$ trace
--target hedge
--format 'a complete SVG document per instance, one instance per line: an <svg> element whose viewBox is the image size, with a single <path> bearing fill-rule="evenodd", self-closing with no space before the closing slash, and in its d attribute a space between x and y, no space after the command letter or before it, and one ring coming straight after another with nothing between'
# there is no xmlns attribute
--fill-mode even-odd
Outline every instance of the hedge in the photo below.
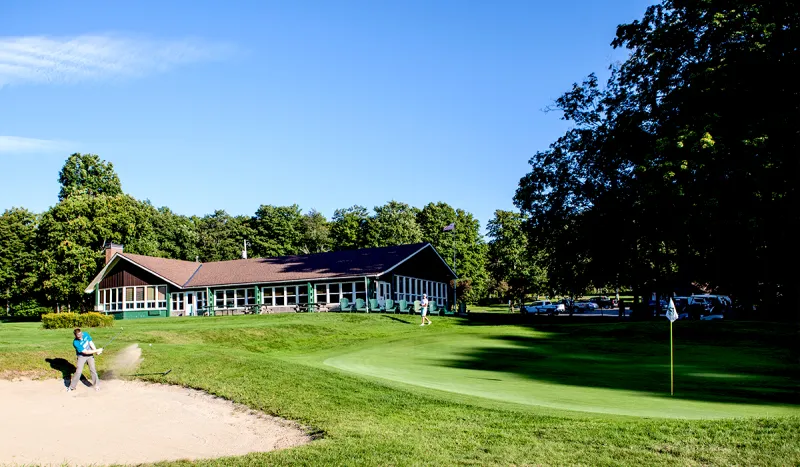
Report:
<svg viewBox="0 0 800 467"><path fill-rule="evenodd" d="M42 315L42 325L44 329L78 328L81 327L89 328L94 327L111 327L114 323L114 318L110 315L104 315L99 313L93 312L82 314L68 312L66 313L51 313Z"/></svg>
<svg viewBox="0 0 800 467"><path fill-rule="evenodd" d="M11 305L10 310L10 316L17 318L38 318L44 314L53 312L53 308L51 307L40 306L36 300L27 300L20 303Z"/></svg>

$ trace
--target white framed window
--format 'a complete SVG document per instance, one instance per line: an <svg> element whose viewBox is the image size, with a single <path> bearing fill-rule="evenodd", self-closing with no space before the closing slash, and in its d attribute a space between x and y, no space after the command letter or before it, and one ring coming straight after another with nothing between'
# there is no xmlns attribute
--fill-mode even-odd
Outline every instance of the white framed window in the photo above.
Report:
<svg viewBox="0 0 800 467"><path fill-rule="evenodd" d="M341 283L332 283L327 285L328 289L328 294L327 303L340 303L341 291Z"/></svg>
<svg viewBox="0 0 800 467"><path fill-rule="evenodd" d="M274 302L273 289L273 287L264 287L262 290L262 304L265 305L269 306L273 306Z"/></svg>
<svg viewBox="0 0 800 467"><path fill-rule="evenodd" d="M176 292L171 295L171 299L172 303L171 310L173 312L181 312L185 310L184 296L184 292Z"/></svg>

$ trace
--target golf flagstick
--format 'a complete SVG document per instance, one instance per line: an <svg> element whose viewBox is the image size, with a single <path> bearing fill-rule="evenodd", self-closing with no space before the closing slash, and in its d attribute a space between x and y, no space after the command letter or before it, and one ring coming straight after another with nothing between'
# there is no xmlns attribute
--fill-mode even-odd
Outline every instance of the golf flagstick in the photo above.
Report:
<svg viewBox="0 0 800 467"><path fill-rule="evenodd" d="M672 298L670 298L666 315L670 322L670 371L671 391L671 395L674 395L674 364L673 341L673 322L678 319L678 315Z"/></svg>

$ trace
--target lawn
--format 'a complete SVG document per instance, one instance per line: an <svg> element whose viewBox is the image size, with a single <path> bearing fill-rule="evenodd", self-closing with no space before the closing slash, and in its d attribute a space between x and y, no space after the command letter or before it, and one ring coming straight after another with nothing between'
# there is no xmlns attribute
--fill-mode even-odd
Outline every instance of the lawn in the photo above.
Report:
<svg viewBox="0 0 800 467"><path fill-rule="evenodd" d="M124 330L107 352L139 342L145 358L141 372L173 370L162 380L200 389L303 424L320 439L309 445L285 451L206 461L200 465L306 464L317 465L501 464L592 465L797 465L800 461L800 400L796 345L797 327L771 324L704 322L676 322L676 395L669 397L668 322L626 323L593 320L576 323L568 318L525 321L519 314L475 314L471 319L434 317L433 326L420 327L415 317L324 313L128 321L116 323L117 329L89 330L100 346L123 326ZM42 330L37 323L0 323L0 376L60 377L65 363L73 360L69 330Z"/></svg>

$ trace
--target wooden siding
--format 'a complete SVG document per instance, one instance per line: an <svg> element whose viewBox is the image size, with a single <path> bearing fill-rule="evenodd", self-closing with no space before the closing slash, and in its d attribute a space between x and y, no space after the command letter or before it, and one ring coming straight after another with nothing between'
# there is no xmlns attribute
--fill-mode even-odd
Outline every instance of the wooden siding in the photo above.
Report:
<svg viewBox="0 0 800 467"><path fill-rule="evenodd" d="M120 260L107 274L105 278L100 283L98 288L103 289L128 286L163 285L167 282L130 263L125 260Z"/></svg>
<svg viewBox="0 0 800 467"><path fill-rule="evenodd" d="M378 280L384 280L393 283L393 276L398 275L434 281L449 284L453 277L447 266L441 261L435 251L430 248L427 248L393 270L387 275L381 276Z"/></svg>

